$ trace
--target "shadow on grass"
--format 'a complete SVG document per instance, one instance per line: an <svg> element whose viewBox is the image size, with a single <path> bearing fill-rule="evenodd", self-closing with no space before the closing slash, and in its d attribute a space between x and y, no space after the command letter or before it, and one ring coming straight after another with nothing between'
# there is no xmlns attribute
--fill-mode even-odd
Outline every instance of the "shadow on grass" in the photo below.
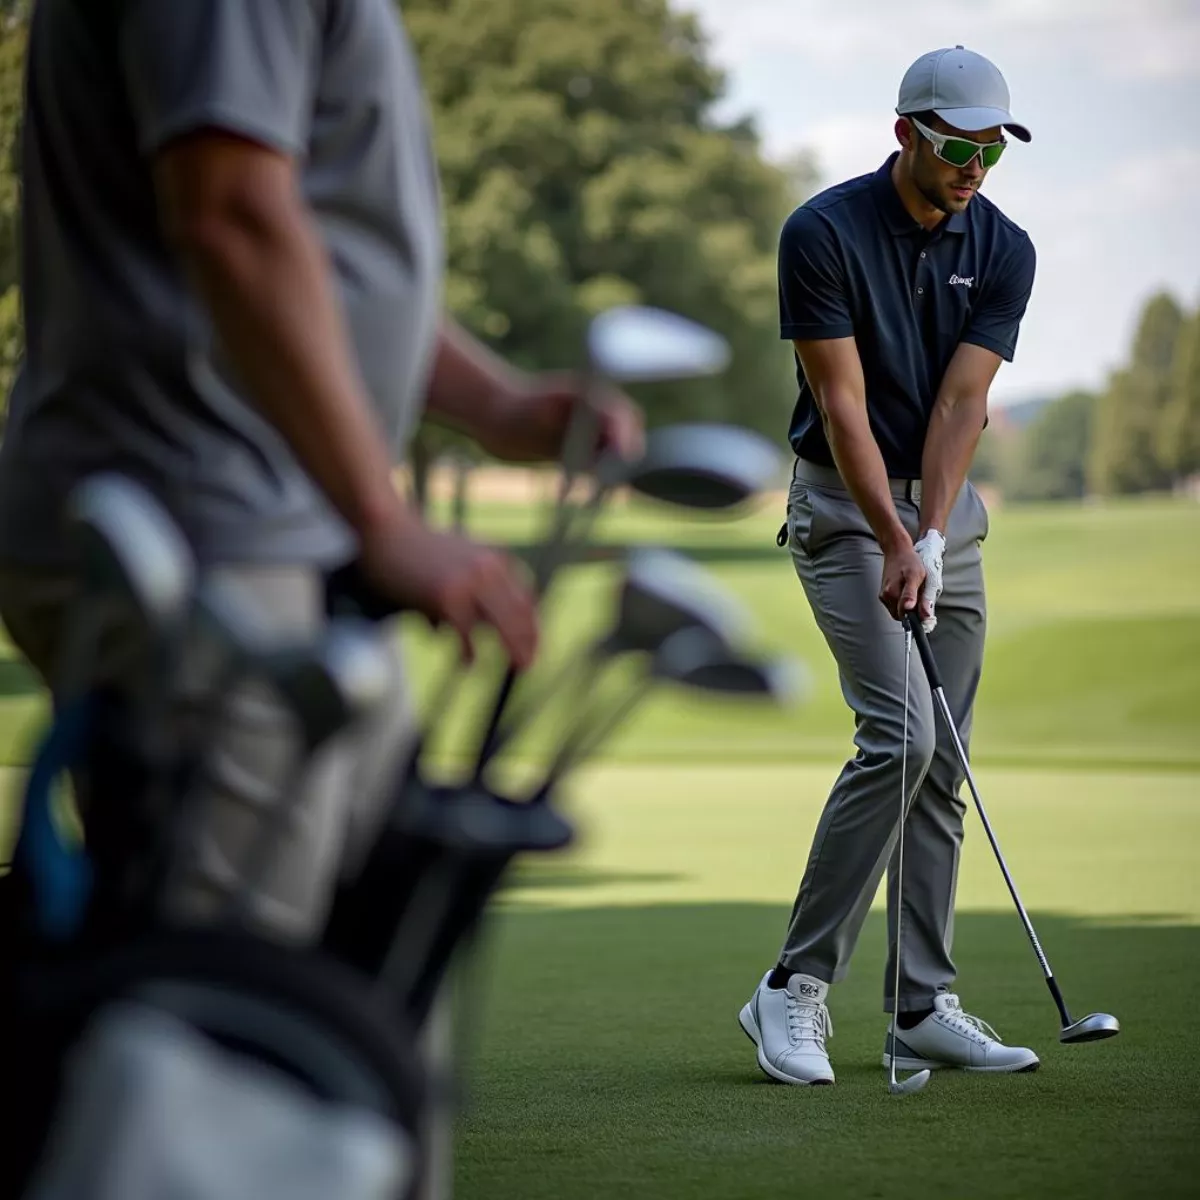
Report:
<svg viewBox="0 0 1200 1200"><path fill-rule="evenodd" d="M807 1089L770 1084L757 1066L754 1048L737 1024L737 1013L777 955L790 904L707 904L551 909L522 905L514 895L492 912L463 1027L467 1105L460 1128L457 1197L695 1200L773 1200L784 1192L828 1197L1005 1197L1190 1197L1200 1159L1200 1040L1190 1034L1200 980L1200 928L1141 917L1100 922L1035 912L1034 923L1075 1016L1113 1010L1123 1023L1120 1037L1087 1046L1060 1045L1057 1014L1030 946L1013 912L958 914L954 947L963 1004L995 1026L1007 1043L1034 1047L1043 1062L1039 1072L1014 1077L938 1072L920 1095L889 1097L881 1059L887 1019L882 1010L885 923L881 912L869 916L847 978L830 993L835 1088Z"/></svg>

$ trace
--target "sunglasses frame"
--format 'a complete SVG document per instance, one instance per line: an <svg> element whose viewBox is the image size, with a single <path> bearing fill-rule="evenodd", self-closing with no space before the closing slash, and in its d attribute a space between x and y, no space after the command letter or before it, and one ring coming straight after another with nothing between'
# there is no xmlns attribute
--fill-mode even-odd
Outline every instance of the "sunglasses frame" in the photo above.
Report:
<svg viewBox="0 0 1200 1200"><path fill-rule="evenodd" d="M986 143L980 143L957 135L945 134L932 130L910 115L906 119L932 144L936 157L959 169L969 167L977 155L984 170L991 169L983 161L983 152L994 147L1000 147L996 160L990 165L996 166L1008 142L1003 136L997 141ZM953 163L942 154L946 141L960 142L975 148L975 152L963 163Z"/></svg>

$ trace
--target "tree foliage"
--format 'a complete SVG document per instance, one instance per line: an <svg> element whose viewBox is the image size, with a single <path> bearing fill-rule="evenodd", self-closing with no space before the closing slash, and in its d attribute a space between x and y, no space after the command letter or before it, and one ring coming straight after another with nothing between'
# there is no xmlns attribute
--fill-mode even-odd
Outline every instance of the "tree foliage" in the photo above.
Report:
<svg viewBox="0 0 1200 1200"><path fill-rule="evenodd" d="M1006 495L1015 500L1041 501L1083 498L1087 492L1086 467L1098 397L1086 391L1073 391L1047 406L1020 434L1015 451L1006 461L1002 484Z"/></svg>
<svg viewBox="0 0 1200 1200"><path fill-rule="evenodd" d="M1114 373L1102 398L1089 453L1087 474L1091 489L1101 494L1131 493L1168 487L1172 480L1172 472L1162 459L1159 429L1170 406L1176 348L1184 323L1184 312L1173 296L1163 292L1151 297L1141 312L1127 365Z"/></svg>
<svg viewBox="0 0 1200 1200"><path fill-rule="evenodd" d="M681 418L733 420L783 439L794 390L794 369L778 338L776 250L781 221L815 184L811 161L801 158L780 167L765 162L750 123L720 124L711 114L725 87L694 17L675 12L661 0L404 0L403 16L418 53L432 112L445 201L449 307L469 328L512 361L531 367L560 368L579 364L588 319L606 306L628 302L661 305L721 330L733 346L733 367L720 379L635 389L652 424Z"/></svg>

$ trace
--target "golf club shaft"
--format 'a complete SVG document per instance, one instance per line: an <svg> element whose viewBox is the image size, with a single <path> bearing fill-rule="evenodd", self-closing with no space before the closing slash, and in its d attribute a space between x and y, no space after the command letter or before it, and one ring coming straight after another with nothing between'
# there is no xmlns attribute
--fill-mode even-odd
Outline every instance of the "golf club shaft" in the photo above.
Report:
<svg viewBox="0 0 1200 1200"><path fill-rule="evenodd" d="M902 911L903 904L904 828L907 811L907 760L912 636L910 631L906 636L905 651L905 678L902 743L901 792L898 834L897 863L896 920L894 959L894 983L892 1001L892 1027L890 1065L890 1083L894 1087L896 1083L896 1043L898 1032L899 997L901 981Z"/></svg>
<svg viewBox="0 0 1200 1200"><path fill-rule="evenodd" d="M965 748L960 738L930 646L918 614L914 611L907 615L906 620L916 643L929 680L933 697L947 728L985 831L1028 938L1034 950L1056 1004L1064 1027L1071 1023L1069 1012L1027 911L1021 899L988 817L973 775Z"/></svg>
<svg viewBox="0 0 1200 1200"><path fill-rule="evenodd" d="M615 706L605 718L587 734L584 730L584 723L588 714L582 716L554 759L543 782L529 799L531 803L545 803L553 790L566 773L584 759L594 754L597 748L645 697L649 690L650 680L646 678Z"/></svg>

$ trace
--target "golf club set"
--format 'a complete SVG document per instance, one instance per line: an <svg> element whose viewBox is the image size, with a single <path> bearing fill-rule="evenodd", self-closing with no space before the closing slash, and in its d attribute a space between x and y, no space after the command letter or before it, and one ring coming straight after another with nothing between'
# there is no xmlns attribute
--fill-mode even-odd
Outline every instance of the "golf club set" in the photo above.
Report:
<svg viewBox="0 0 1200 1200"><path fill-rule="evenodd" d="M267 1135L236 1124L248 1093L264 1112L275 1102L277 1151L341 1136L328 1152L347 1172L329 1193L350 1200L416 1195L424 1177L423 1146L450 1103L418 1047L450 969L477 935L483 914L516 858L568 847L575 831L556 803L565 781L658 685L787 705L797 699L804 677L797 664L754 655L752 622L736 599L686 556L654 545L632 550L619 561L610 625L539 690L511 669L502 675L463 779L446 779L431 766L427 749L467 672L457 663L438 692L394 784L389 812L357 875L339 886L320 945L300 948L255 936L250 920L255 884L269 870L300 779L322 746L387 701L393 667L379 621L391 611L350 569L330 579L328 624L316 640L284 640L225 576L200 570L184 537L151 495L126 476L96 475L74 494L68 516L83 578L52 724L34 756L12 871L0 884L4 1025L11 1065L30 1080L19 1121L8 1124L7 1195L108 1199L102 1180L123 1178L121 1200L142 1200L118 1164L122 1138L106 1139L109 1173L99 1169L86 1130L100 1123L125 1134L130 1155L144 1139L103 1100L136 1075L158 1121L177 1106L169 1138L229 1137L219 1162L227 1173L248 1141L247 1173L269 1161ZM671 312L633 305L604 311L588 327L584 393L563 442L559 493L530 563L536 595L543 603L560 568L579 558L606 497L619 487L678 510L738 512L781 482L782 458L768 441L736 426L685 424L652 430L637 462L595 454L599 429L597 398L605 387L718 374L728 365L729 347L719 335ZM294 720L304 751L282 800L260 824L221 913L202 927L174 924L165 899L194 852L210 746L231 689L248 679L270 687ZM568 684L585 699L541 777L516 797L494 786L492 768L541 712L558 712ZM136 630L138 651L120 693L90 683L116 629ZM86 845L65 832L55 793L64 774L86 765ZM632 668L633 679L606 709L593 685L611 668ZM160 1044L193 1065L191 1093L149 1052ZM155 1159L165 1179L183 1161L216 1167L216 1148ZM308 1196L280 1177L248 1188L258 1198ZM199 1077L207 1080L210 1121L193 1116ZM309 1104L334 1105L341 1121L316 1127ZM182 688L195 720L175 720ZM589 485L582 503L572 497L580 479ZM277 1095L281 1077L291 1082L290 1098ZM234 1050L238 1067L214 1056Z"/></svg>

